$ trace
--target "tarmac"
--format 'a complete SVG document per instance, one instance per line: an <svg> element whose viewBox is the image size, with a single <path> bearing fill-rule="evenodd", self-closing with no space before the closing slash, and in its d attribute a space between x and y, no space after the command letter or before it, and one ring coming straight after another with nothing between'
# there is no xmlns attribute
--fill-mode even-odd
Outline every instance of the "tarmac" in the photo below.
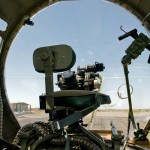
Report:
<svg viewBox="0 0 150 150"><path fill-rule="evenodd" d="M94 112L93 118L92 119L92 114L90 114L83 119L85 124L89 124L88 125L87 129L94 130L111 130L111 126L110 124L112 121L114 125L117 130L122 131L125 136L127 132L128 120L128 111L120 110L116 111L112 110L105 111L107 110L101 111L98 110ZM21 126L23 126L29 123L33 123L37 121L47 122L49 118L49 115L44 112L46 111L36 109L29 113L17 114L17 116L16 116ZM140 124L140 128L144 128L146 124L150 118L150 112L148 111L138 111L134 112L135 121L136 123L139 122ZM131 136L133 136L133 133L134 131L131 123L130 137Z"/></svg>
<svg viewBox="0 0 150 150"><path fill-rule="evenodd" d="M98 133L103 137L102 133L105 131L107 134L107 132L111 133L111 127L110 123L113 122L114 125L117 130L117 131L121 132L126 138L127 133L128 121L128 111L126 110L98 110L92 113L83 118L84 123L89 125L86 128L89 130L93 130ZM21 127L27 124L36 122L37 121L47 122L49 119L49 115L44 112L46 111L35 109L31 112L26 112L18 114L16 114L16 116L21 126ZM136 110L134 113L135 120L136 124L138 121L140 124L140 128L144 128L149 120L150 120L150 111L148 110ZM131 125L129 137L132 139L133 139L134 135L134 130L131 123ZM145 150L149 150L150 148L150 143L148 147L148 145L145 146ZM127 147L126 150L138 150L130 147ZM110 140L110 138L111 134L108 134ZM150 140L150 134L149 136L149 142ZM105 136L104 137L105 139Z"/></svg>

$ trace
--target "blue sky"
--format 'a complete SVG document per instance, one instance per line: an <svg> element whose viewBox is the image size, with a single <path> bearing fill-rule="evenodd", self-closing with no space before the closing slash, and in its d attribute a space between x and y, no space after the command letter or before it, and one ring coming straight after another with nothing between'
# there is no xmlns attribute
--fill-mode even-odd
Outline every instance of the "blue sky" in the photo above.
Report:
<svg viewBox="0 0 150 150"><path fill-rule="evenodd" d="M124 30L129 31L137 27L139 33L142 32L147 34L140 22L132 15L128 12L114 4L102 1L103 0L81 0L83 1L65 2L58 3L42 11L32 18L35 26L24 26L14 41L10 49L5 69L7 90L10 102L23 101L29 103L34 107L38 107L38 96L43 93L45 93L44 80L44 75L37 73L34 69L32 61L32 56L35 49L39 47L61 44L66 44L71 46L74 50L77 56L77 60L73 70L78 66L84 67L87 64L94 64L96 61L103 62L106 68L101 74L104 80L102 88L102 92L106 94L110 94L113 104L117 103L116 107L112 108L128 108L127 100L120 100L117 96L117 90L120 85L125 83L122 65L121 64L121 58L125 55L125 50L133 40L129 38L122 41L118 41L118 37L124 33L120 29L121 24L123 26ZM150 102L148 105L148 96L150 81L150 67L147 63L149 52L145 50L142 55L129 66L131 80L131 83L134 88L134 92L132 96L134 108L150 108ZM59 89L55 87L55 91Z"/></svg>

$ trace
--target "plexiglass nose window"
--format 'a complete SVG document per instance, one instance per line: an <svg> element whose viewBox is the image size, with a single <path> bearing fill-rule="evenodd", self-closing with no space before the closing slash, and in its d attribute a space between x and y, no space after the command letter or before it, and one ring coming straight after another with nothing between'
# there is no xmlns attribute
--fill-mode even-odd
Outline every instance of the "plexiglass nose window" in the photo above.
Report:
<svg viewBox="0 0 150 150"><path fill-rule="evenodd" d="M39 103L38 96L43 93L45 93L44 80L44 75L37 73L34 69L32 62L33 51L39 47L49 46L62 44L66 44L72 47L76 54L76 62L74 66L71 70L77 72L78 68L85 68L88 66L93 66L97 63L103 63L104 68L101 70L94 73L100 74L100 78L93 80L93 88L97 87L101 93L109 95L111 99L111 104L101 105L96 112L92 124L89 128L96 129L110 129L110 121L112 120L116 124L118 129L126 130L127 125L128 109L129 108L125 81L124 70L121 61L124 55L126 54L125 51L134 40L131 36L120 41L119 42L118 37L135 28L138 30L138 34L142 32L148 36L140 22L130 13L119 7L118 6L108 2L99 0L83 0L81 1L71 1L61 2L49 7L38 14L31 19L34 23L34 26L25 26L18 35L11 47L6 67L6 82L9 98L11 103L22 101L31 105L31 108L39 108ZM149 118L149 110L150 106L149 99L150 66L147 62L150 53L145 49L137 59L133 59L130 65L128 66L129 72L130 89L133 106L135 113L136 121L141 123L143 127ZM54 83L58 82L57 74L54 74ZM57 84L55 86L55 91L60 90ZM90 79L89 74L87 74L85 79ZM97 122L97 117L100 122ZM121 121L118 125L118 120Z"/></svg>

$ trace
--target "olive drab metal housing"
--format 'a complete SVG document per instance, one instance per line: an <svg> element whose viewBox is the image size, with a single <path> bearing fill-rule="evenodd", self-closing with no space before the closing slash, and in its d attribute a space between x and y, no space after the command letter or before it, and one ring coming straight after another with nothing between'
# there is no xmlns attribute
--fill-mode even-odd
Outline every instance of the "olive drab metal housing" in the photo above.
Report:
<svg viewBox="0 0 150 150"><path fill-rule="evenodd" d="M66 45L55 45L57 46L52 46L39 48L34 51L33 58L33 63L36 71L40 72L41 73L45 73L45 77L46 95L46 111L49 111L54 109L54 104L53 91L54 93L53 86L53 72L58 72L67 70L71 68L74 64L76 60L76 57L74 52L71 47L70 47Z"/></svg>

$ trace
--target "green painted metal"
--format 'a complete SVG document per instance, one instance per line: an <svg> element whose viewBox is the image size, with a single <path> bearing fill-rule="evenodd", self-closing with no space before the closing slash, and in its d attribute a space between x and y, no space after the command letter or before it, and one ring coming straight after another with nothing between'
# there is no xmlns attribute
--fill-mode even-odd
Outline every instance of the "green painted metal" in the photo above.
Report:
<svg viewBox="0 0 150 150"><path fill-rule="evenodd" d="M39 0L33 1L29 0L23 1L25 0L0 0L0 18L7 22L8 26L5 31L3 44L1 44L0 55L0 87L2 91L2 95L4 104L4 115L5 113L4 124L5 128L4 133L6 135L6 139L10 140L13 136L15 132L19 129L19 125L15 119L15 118L10 108L7 95L4 78L4 70L5 64L10 46L19 31L23 26L26 19L30 18L37 13L43 9L59 1L60 0ZM148 15L150 11L150 1L148 0L109 0L109 1L118 5L124 8L139 18L142 23L144 19L144 24L145 24L148 30L150 30L150 18ZM12 134L11 134L7 132L9 128L8 124L10 124L11 122L12 127L11 132L12 130Z"/></svg>

